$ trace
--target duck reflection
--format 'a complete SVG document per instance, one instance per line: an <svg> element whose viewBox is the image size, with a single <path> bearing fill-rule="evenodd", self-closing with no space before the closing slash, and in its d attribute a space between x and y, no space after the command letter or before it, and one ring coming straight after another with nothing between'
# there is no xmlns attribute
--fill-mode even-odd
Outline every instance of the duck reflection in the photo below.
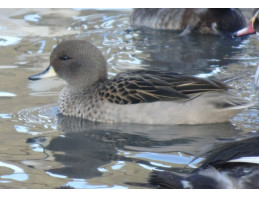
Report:
<svg viewBox="0 0 259 197"><path fill-rule="evenodd" d="M136 157L137 153L151 153L161 157L159 161L163 163L162 154L171 155L175 155L175 153L183 153L188 159L187 163L193 158L192 156L199 152L202 147L221 140L221 138L231 138L239 135L239 132L229 123L221 124L186 126L182 125L174 126L160 126L129 124L106 124L90 122L79 118L63 116L58 114L58 130L63 131L65 134L52 139L49 144L45 149L51 151L56 161L62 163L63 167L48 170L48 172L66 176L70 178L83 178L88 179L94 177L100 176L104 173L98 169L114 161L122 161L147 165L156 169L157 165L150 163L150 158L140 157ZM131 154L121 154L126 152ZM152 160L156 160L155 156Z"/></svg>
<svg viewBox="0 0 259 197"><path fill-rule="evenodd" d="M112 145L113 144L103 142L99 139L97 135L93 138L86 135L83 133L78 132L74 133L67 133L65 137L60 137L54 138L46 148L47 150L51 150L54 154L55 160L63 164L65 166L62 168L52 169L48 171L55 174L65 175L71 178L90 178L102 175L102 173L97 170L97 168L108 163L116 158L116 151Z"/></svg>

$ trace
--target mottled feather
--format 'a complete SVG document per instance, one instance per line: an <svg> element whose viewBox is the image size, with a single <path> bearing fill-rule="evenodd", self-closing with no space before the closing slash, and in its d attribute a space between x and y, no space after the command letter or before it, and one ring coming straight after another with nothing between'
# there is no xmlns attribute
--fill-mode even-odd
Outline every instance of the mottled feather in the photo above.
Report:
<svg viewBox="0 0 259 197"><path fill-rule="evenodd" d="M99 90L99 94L102 98L107 100L112 103L123 104L127 104L148 103L158 101L174 101L185 102L194 98L195 98L205 92L214 91L220 91L227 90L229 87L219 81L199 78L175 73L162 72L154 71L150 71L140 70L142 71L137 71L121 73L115 77L102 84Z"/></svg>

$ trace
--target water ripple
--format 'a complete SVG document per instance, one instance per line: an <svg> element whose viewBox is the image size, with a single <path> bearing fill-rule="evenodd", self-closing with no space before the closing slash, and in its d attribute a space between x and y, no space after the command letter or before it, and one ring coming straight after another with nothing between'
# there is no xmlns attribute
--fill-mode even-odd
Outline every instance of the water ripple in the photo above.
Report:
<svg viewBox="0 0 259 197"><path fill-rule="evenodd" d="M24 125L14 125L15 128L17 132L19 132L28 133L34 135L38 133L40 131L41 133L43 128L44 130L48 129L55 130L57 129L57 120L56 116L58 113L58 106L57 106L53 104L51 105L42 106L38 106L31 108L23 109L18 112L17 117L20 122L24 122Z"/></svg>

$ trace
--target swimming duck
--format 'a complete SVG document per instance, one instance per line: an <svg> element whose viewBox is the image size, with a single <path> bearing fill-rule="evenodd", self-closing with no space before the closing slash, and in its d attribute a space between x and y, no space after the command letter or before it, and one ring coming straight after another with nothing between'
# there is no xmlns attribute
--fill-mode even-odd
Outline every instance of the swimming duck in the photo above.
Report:
<svg viewBox="0 0 259 197"><path fill-rule="evenodd" d="M65 115L78 117L94 121L109 123L127 123L160 124L170 125L177 124L204 124L222 122L226 122L230 118L245 108L251 106L250 102L236 95L230 87L216 80L203 79L196 77L173 73L143 70L120 73L109 80L107 76L107 63L101 51L92 44L84 40L68 40L60 43L52 52L50 58L50 65L44 72L29 77L30 80L37 80L43 78L54 76L58 76L66 81L69 84L61 90L58 101L61 113Z"/></svg>
<svg viewBox="0 0 259 197"><path fill-rule="evenodd" d="M196 32L204 34L212 34L229 36L231 37L232 33L246 26L245 18L242 13L239 9L223 8L138 8L133 10L130 16L130 24L134 27L146 27L156 29L173 30L177 30L182 31L182 35L187 34L191 32Z"/></svg>
<svg viewBox="0 0 259 197"><path fill-rule="evenodd" d="M153 185L155 185L161 188L182 189L247 189L249 188L258 189L259 187L259 136L256 136L221 144L202 155L205 159L198 168L191 172L184 173L168 171L154 171L151 173L149 182Z"/></svg>
<svg viewBox="0 0 259 197"><path fill-rule="evenodd" d="M237 37L246 35L258 33L259 31L259 10L256 10L254 17L252 18L248 26L249 27L244 28L240 30L239 30L233 34L233 37ZM259 66L258 64L257 70L255 76L255 84L258 88L259 86Z"/></svg>

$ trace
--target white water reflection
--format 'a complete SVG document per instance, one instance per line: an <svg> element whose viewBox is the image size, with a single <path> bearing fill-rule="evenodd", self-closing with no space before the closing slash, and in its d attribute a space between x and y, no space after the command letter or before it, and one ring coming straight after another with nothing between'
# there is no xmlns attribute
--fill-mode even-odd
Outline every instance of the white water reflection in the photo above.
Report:
<svg viewBox="0 0 259 197"><path fill-rule="evenodd" d="M13 97L18 96L16 94L9 92L0 92L0 97Z"/></svg>
<svg viewBox="0 0 259 197"><path fill-rule="evenodd" d="M68 178L67 176L56 174L46 171L46 173L53 177L59 178L63 179Z"/></svg>
<svg viewBox="0 0 259 197"><path fill-rule="evenodd" d="M33 151L38 152L44 152L44 150L40 145L35 143L36 144L32 144L31 146Z"/></svg>
<svg viewBox="0 0 259 197"><path fill-rule="evenodd" d="M202 158L199 158L190 164L189 164L193 159L195 157L191 156L187 157L188 156L183 156L179 151L177 155L168 154L147 152L141 152L143 153L138 153L130 157L136 158L140 158L150 160L150 164L152 164L156 166L162 166L167 168L171 168L172 167L176 164L182 164L187 165L192 168L193 168L197 167L194 165L197 164L203 160ZM171 165L166 165L160 162L165 162L168 164L170 163Z"/></svg>
<svg viewBox="0 0 259 197"><path fill-rule="evenodd" d="M151 171L155 170L159 170L155 168L157 167L153 167L145 164L137 164L147 170Z"/></svg>
<svg viewBox="0 0 259 197"><path fill-rule="evenodd" d="M5 46L17 44L21 41L22 38L21 38L14 36L7 36L1 35L0 38L0 46Z"/></svg>
<svg viewBox="0 0 259 197"><path fill-rule="evenodd" d="M12 174L4 175L0 176L1 179L10 179L18 181L24 181L28 180L29 176L25 173L23 169L17 166L10 164L2 162L0 162L0 167L3 167L8 168L14 171L13 172ZM7 180L1 180L1 182L10 182Z"/></svg>
<svg viewBox="0 0 259 197"><path fill-rule="evenodd" d="M0 69L4 69L17 68L19 66L9 65L0 65Z"/></svg>
<svg viewBox="0 0 259 197"><path fill-rule="evenodd" d="M111 167L113 170L118 170L122 168L125 164L125 162L123 161L118 161L116 164Z"/></svg>
<svg viewBox="0 0 259 197"><path fill-rule="evenodd" d="M18 132L23 133L27 133L33 135L37 135L40 133L38 132L31 132L29 127L21 125L14 125L15 130Z"/></svg>
<svg viewBox="0 0 259 197"><path fill-rule="evenodd" d="M37 14L32 14L30 15L25 15L24 18L25 20L33 22L38 22L40 18L41 20L41 17Z"/></svg>
<svg viewBox="0 0 259 197"><path fill-rule="evenodd" d="M210 73L204 73L198 74L195 76L202 78L207 78L215 75L221 72L220 68L217 66L215 66L215 70L214 68ZM214 66L213 64L212 66Z"/></svg>
<svg viewBox="0 0 259 197"><path fill-rule="evenodd" d="M12 116L12 114L2 113L0 114L0 118L5 119L10 119Z"/></svg>
<svg viewBox="0 0 259 197"><path fill-rule="evenodd" d="M64 185L66 186L75 187L73 188L80 189L96 189L100 188L111 189L127 189L128 187L118 185L114 185L110 187L106 185L92 185L88 184L88 182L84 179L73 179L73 181L69 182L66 184Z"/></svg>
<svg viewBox="0 0 259 197"><path fill-rule="evenodd" d="M104 168L97 168L98 171L103 172L108 172L108 170Z"/></svg>

